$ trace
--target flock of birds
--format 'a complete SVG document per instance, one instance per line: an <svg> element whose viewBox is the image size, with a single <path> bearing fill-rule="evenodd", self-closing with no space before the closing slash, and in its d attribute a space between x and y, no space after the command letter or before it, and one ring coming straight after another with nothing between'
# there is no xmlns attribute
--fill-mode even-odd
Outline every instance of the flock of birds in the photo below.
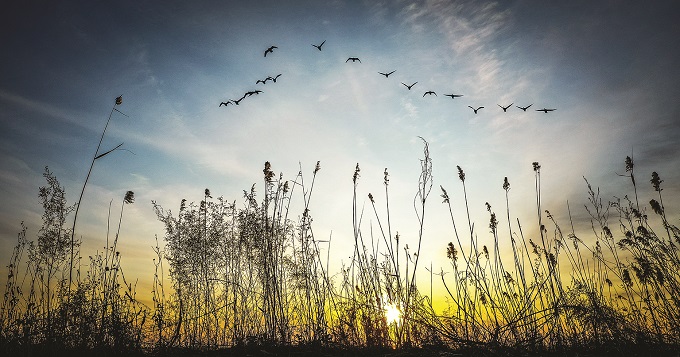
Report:
<svg viewBox="0 0 680 357"><path fill-rule="evenodd" d="M225 102L221 102L219 106L227 106L231 104L235 105L239 105L242 100L248 97L262 93L261 89L252 91L247 91L243 96L236 100L231 99ZM265 84L269 81L276 83L277 79L283 74L278 74L274 76L269 76L264 79L258 79L255 84ZM264 52L264 57L273 53L277 46L269 46ZM357 57L348 57L345 63L352 62L352 63L357 62L361 63L361 60ZM547 113L557 110L554 108L544 108L540 109L536 109L536 111ZM318 45L312 43L311 45L320 51L322 51L322 46L326 43L326 39ZM396 72L396 69L389 72L377 72L389 79L389 76ZM415 82L409 85L403 82L400 83L410 90L419 82ZM474 111L474 114L478 114L478 110L485 108L484 106L475 107L467 105ZM424 92L423 97L432 95L437 96L437 93L431 90ZM461 94L443 94L453 99L464 96ZM515 106L525 112L533 105L533 103L526 106ZM497 104L505 113L514 103L504 106Z"/></svg>

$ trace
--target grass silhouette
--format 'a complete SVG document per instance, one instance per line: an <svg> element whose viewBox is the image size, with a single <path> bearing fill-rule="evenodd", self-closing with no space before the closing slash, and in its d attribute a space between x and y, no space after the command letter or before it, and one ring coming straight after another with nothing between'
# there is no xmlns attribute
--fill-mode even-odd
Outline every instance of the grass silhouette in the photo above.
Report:
<svg viewBox="0 0 680 357"><path fill-rule="evenodd" d="M269 161L264 166L260 193L256 184L243 192L242 203L214 197L207 188L198 204L183 201L175 212L153 201L153 209L165 228L164 243L156 242L151 307L137 300L135 285L127 281L117 246L125 241L119 235L125 205L134 203L134 194L129 191L123 196L117 230L110 246L108 233L105 250L88 257L89 264L70 263L71 248L80 257L79 247L65 221L77 206L68 206L64 190L47 167L43 175L48 183L38 191L45 214L36 241L29 241L24 224L8 265L8 277L0 311L0 347L5 355L29 355L57 351L80 353L187 355L236 354L264 355L371 354L430 355L434 353L489 355L649 354L673 355L680 345L680 259L678 255L680 229L669 222L662 195L662 178L654 171L650 181L657 195L646 205L639 202L632 158L624 160L635 196L604 203L597 189L586 182L592 231L588 237L578 237L574 229L564 230L549 211L542 210L540 164L533 163L538 231L526 236L518 218L516 231L511 224L510 182L506 177L499 187L505 191L507 228L500 223L493 207L486 203L493 246L480 245L479 233L471 219L463 168L457 167L466 210L462 220L453 212L450 193L440 185L444 208L449 211L454 240L441 247L449 259L448 272L429 269L431 281L436 276L445 288L449 304L444 314L433 309L432 298L420 289L415 274L423 269L419 262L427 202L433 183L428 144L425 140L420 176L413 202L420 229L416 248L402 244L390 225L389 172L384 173L385 203L377 202L372 194L368 194L378 233L361 230L364 213L357 205L360 179L359 163L353 173L353 258L335 274L329 268L331 239L318 239L313 230L311 211L314 183L322 167L317 162L308 178L301 170L292 180L275 174ZM386 310L397 308L402 318L388 321ZM501 254L500 241L510 242L509 258ZM302 201L303 212L290 212L294 200ZM77 278L70 278L72 264Z"/></svg>

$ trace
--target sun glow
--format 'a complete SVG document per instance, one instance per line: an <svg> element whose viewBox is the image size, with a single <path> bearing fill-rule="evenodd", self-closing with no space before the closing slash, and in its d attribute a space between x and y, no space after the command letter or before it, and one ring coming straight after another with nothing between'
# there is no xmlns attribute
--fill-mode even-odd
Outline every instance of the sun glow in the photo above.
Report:
<svg viewBox="0 0 680 357"><path fill-rule="evenodd" d="M400 322L401 318L401 312L396 304L389 304L384 307L385 312L385 316L388 324Z"/></svg>

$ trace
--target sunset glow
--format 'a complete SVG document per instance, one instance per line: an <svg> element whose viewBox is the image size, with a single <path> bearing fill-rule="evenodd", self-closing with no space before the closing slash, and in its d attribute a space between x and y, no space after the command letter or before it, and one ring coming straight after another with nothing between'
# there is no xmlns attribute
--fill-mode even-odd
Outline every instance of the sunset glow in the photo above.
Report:
<svg viewBox="0 0 680 357"><path fill-rule="evenodd" d="M680 30L678 1L402 0L122 1L111 4L99 1L8 2L0 13L0 236L0 355L30 355L24 348L47 351L82 347L133 355L142 350L200 352L235 346L255 346L267 356L270 347L416 347L469 348L505 355L505 347L566 355L588 355L580 349L644 345L680 344L680 250Z"/></svg>
<svg viewBox="0 0 680 357"><path fill-rule="evenodd" d="M388 324L397 323L401 322L401 312L397 305L393 303L394 304L389 304L385 306L385 316Z"/></svg>

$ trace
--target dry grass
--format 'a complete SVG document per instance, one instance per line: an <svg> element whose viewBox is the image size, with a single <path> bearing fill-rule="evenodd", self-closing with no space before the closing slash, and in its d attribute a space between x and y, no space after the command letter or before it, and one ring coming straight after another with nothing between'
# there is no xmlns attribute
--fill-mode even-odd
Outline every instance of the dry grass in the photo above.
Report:
<svg viewBox="0 0 680 357"><path fill-rule="evenodd" d="M154 210L165 227L164 244L157 242L151 307L138 303L134 285L127 281L116 246L125 242L116 232L104 251L90 256L87 263L74 262L76 278L71 279L70 247L80 254L65 221L75 208L66 204L64 191L52 173L45 170L47 185L39 190L45 214L36 242L30 241L22 229L8 266L8 278L0 313L0 344L4 352L29 354L56 349L121 353L155 353L190 355L245 353L255 355L324 353L335 355L366 353L417 355L433 353L483 355L568 354L576 351L599 354L634 353L651 349L667 355L680 345L680 263L677 247L680 242L680 229L670 223L663 202L661 178L654 172L650 181L658 194L645 205L638 201L633 161L627 157L626 169L636 196L604 203L597 190L586 182L592 231L587 237L578 237L575 231L564 231L549 212L541 209L541 166L534 162L536 216L540 229L530 237L525 236L520 220L513 230L508 178L500 186L506 191L505 228L493 208L487 204L492 246L481 245L468 211L462 219L454 214L446 188L440 187L445 208L449 211L455 240L442 247L450 261L449 273L431 271L447 290L449 307L444 314L435 311L429 295L419 289L415 273L424 269L419 262L427 202L433 182L427 141L424 150L414 203L420 231L417 247L402 246L390 223L389 172L384 171L385 203L379 203L369 194L377 234L361 230L364 212L357 207L361 168L357 165L354 174L354 250L352 260L335 273L330 272L329 255L320 248L330 248L332 239L319 239L312 228L311 199L320 164L316 164L309 179L301 171L291 180L275 174L269 162L265 163L260 194L256 185L245 191L241 203L213 197L207 188L198 204L182 201L177 211L166 210L154 201ZM402 312L402 320L388 323L384 308L396 305ZM502 259L499 241L511 241L511 259ZM124 207L134 201L130 191L122 200L117 232L122 224ZM459 167L459 179L467 208L465 172ZM290 212L293 200L301 201L302 212ZM162 275L167 265L170 276Z"/></svg>

